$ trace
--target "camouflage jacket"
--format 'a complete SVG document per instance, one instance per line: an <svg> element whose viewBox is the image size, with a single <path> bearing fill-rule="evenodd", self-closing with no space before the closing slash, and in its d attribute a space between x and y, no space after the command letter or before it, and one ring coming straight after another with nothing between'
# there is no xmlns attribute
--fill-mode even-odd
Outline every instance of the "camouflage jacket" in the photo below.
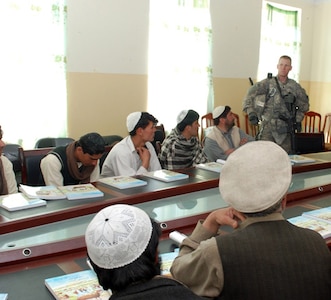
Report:
<svg viewBox="0 0 331 300"><path fill-rule="evenodd" d="M293 122L300 123L304 117L304 113L308 111L309 107L309 99L304 89L295 81L289 78L285 84L279 82L279 88L275 77L269 79L265 79L253 85L248 91L246 96L243 101L243 111L247 113L255 112L262 123L271 123L271 131L276 131L280 134L285 134L289 132L289 122Z"/></svg>

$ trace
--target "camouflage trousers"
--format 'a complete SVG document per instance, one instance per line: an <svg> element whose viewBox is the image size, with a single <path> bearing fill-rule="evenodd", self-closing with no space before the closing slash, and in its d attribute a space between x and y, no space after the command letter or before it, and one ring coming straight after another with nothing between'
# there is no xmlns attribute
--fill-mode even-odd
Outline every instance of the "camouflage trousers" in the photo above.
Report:
<svg viewBox="0 0 331 300"><path fill-rule="evenodd" d="M258 134L256 139L259 140L264 140L271 141L276 143L281 147L288 153L293 153L292 148L292 138L290 133L285 134L284 140L280 143L279 142L277 143L274 137L273 133L267 123L266 125L262 128L260 128L260 130Z"/></svg>

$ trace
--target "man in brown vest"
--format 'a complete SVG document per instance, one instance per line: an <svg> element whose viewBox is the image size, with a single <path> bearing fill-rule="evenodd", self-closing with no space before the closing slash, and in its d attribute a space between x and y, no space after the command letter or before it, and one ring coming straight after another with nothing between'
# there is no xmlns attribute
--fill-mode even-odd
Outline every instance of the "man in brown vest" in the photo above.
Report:
<svg viewBox="0 0 331 300"><path fill-rule="evenodd" d="M286 204L286 194L291 183L292 175L292 167L287 153L275 143L268 141L254 141L244 145L231 154L222 168L219 185L221 195L230 207L213 211L204 221L200 221L191 235L182 242L179 255L175 260L171 269L172 276L185 284L197 294L203 296L213 297L217 299L292 299L326 299L331 299L331 254L324 240L317 232L307 229L296 227L283 218L282 213ZM231 234L217 235L219 228L224 225L229 225L236 229Z"/></svg>

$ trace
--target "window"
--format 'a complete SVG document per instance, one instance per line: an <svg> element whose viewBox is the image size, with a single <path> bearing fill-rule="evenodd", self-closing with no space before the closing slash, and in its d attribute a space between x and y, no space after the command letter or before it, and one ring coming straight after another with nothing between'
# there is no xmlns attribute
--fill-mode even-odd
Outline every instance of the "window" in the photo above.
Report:
<svg viewBox="0 0 331 300"><path fill-rule="evenodd" d="M67 119L66 106L67 101L66 86L65 28L66 22L66 9L65 0L0 0L0 33L1 39L0 56L2 61L1 72L1 87L0 91L1 105L1 116L0 123L4 132L4 140L8 143L19 143L26 149L33 148L37 139L49 136L66 136L67 131L66 126Z"/></svg>
<svg viewBox="0 0 331 300"><path fill-rule="evenodd" d="M213 109L212 65L211 58L212 33L209 6L209 0L150 0L149 61L148 112L154 115L165 127L166 131L170 131L176 124L176 117L182 109L194 109L201 115Z"/></svg>
<svg viewBox="0 0 331 300"><path fill-rule="evenodd" d="M301 9L263 1L261 29L260 57L258 71L258 81L266 78L268 73L276 72L276 67L279 57L283 55L291 56L293 69L291 72L291 78L297 81L299 80L300 62L301 36L300 24L301 16Z"/></svg>

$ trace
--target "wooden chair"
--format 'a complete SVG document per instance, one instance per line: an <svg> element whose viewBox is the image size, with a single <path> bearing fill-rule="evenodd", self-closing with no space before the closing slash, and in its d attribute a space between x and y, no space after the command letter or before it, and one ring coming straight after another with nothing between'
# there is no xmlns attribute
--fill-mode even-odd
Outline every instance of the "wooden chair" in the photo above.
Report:
<svg viewBox="0 0 331 300"><path fill-rule="evenodd" d="M54 147L42 148L39 149L25 150L21 147L17 150L19 151L19 156L21 164L22 174L22 183L27 185L36 186L41 186L45 185L41 171L40 167L40 163L41 159L47 155L50 151L54 149Z"/></svg>
<svg viewBox="0 0 331 300"><path fill-rule="evenodd" d="M240 119L238 114L234 113L231 113L234 115L235 119L235 124L239 129L240 127Z"/></svg>
<svg viewBox="0 0 331 300"><path fill-rule="evenodd" d="M331 151L331 113L327 113L325 116L324 121L323 128L322 130L324 134L325 144L325 150L330 151Z"/></svg>
<svg viewBox="0 0 331 300"><path fill-rule="evenodd" d="M156 126L156 132L155 130L154 140L152 142L153 145L157 154L159 154L161 151L161 146L166 136L165 129L163 124L161 124Z"/></svg>
<svg viewBox="0 0 331 300"><path fill-rule="evenodd" d="M213 118L212 113L208 113L202 116L201 115L200 130L200 140L203 141L205 134L206 128L210 127L214 125L213 120Z"/></svg>
<svg viewBox="0 0 331 300"><path fill-rule="evenodd" d="M210 127L214 125L212 113L207 113L207 114L202 116L201 118L200 131L200 138L202 142L204 140L206 128ZM235 125L240 128L240 119L238 114L234 113L231 113L234 115L235 119Z"/></svg>
<svg viewBox="0 0 331 300"><path fill-rule="evenodd" d="M259 130L258 125L252 125L249 121L248 116L249 115L245 114L245 125L246 133L254 137L258 134Z"/></svg>
<svg viewBox="0 0 331 300"><path fill-rule="evenodd" d="M309 111L305 113L304 118L302 122L302 132L307 133L321 132L321 114L318 113L313 111Z"/></svg>

